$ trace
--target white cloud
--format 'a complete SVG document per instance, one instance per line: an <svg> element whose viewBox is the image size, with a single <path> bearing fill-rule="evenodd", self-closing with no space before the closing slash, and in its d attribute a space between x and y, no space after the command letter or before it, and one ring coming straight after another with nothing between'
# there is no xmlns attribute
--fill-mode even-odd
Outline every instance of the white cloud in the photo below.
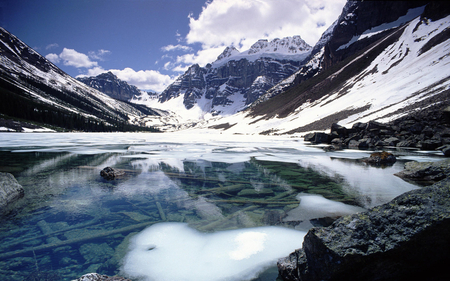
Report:
<svg viewBox="0 0 450 281"><path fill-rule="evenodd" d="M89 59L90 58L95 60L99 60L103 61L104 60L104 56L107 55L111 54L111 51L102 49L101 49L97 51L92 51L88 52Z"/></svg>
<svg viewBox="0 0 450 281"><path fill-rule="evenodd" d="M50 61L55 64L60 62L60 59L58 55L53 53L51 53L47 55L44 57Z"/></svg>
<svg viewBox="0 0 450 281"><path fill-rule="evenodd" d="M152 90L156 92L161 92L176 79L168 75L161 74L160 72L153 70L142 70L136 71L131 68L126 68L122 70L114 69L107 70L114 74L120 79L128 83L137 87L142 90Z"/></svg>
<svg viewBox="0 0 450 281"><path fill-rule="evenodd" d="M89 69L88 70L86 75L82 75L85 76L98 76L99 74L107 72L108 71L104 69L100 66L96 66L96 67Z"/></svg>
<svg viewBox="0 0 450 281"><path fill-rule="evenodd" d="M121 80L125 81L129 84L137 87L142 90L151 90L157 92L161 92L176 79L168 75L161 74L160 72L152 70L144 70L136 71L131 68L126 68L122 70L116 69L112 69L106 70L99 66L87 70L86 74L79 75L76 77L86 77L97 76L102 73L111 72L115 75Z"/></svg>
<svg viewBox="0 0 450 281"><path fill-rule="evenodd" d="M47 50L59 47L60 46L56 43L51 44L47 45L45 49Z"/></svg>
<svg viewBox="0 0 450 281"><path fill-rule="evenodd" d="M199 50L196 54L191 53L180 56L177 56L177 63L182 63L192 65L190 64L195 64L197 63L202 66L215 61L219 55L223 52L224 48L223 46L218 46L220 47L211 47Z"/></svg>
<svg viewBox="0 0 450 281"><path fill-rule="evenodd" d="M78 52L73 49L64 48L59 57L63 62L63 64L69 66L73 66L77 68L90 68L98 66L98 63L94 61L91 61L89 57L87 55Z"/></svg>
<svg viewBox="0 0 450 281"><path fill-rule="evenodd" d="M161 48L161 50L166 52L171 51L179 50L182 51L192 51L192 48L188 46L184 46L179 44L175 45L168 45Z"/></svg>
<svg viewBox="0 0 450 281"><path fill-rule="evenodd" d="M179 61L187 62L203 64L214 61L226 46L234 45L242 51L249 49L253 43L262 38L273 39L296 35L300 35L308 44L313 45L317 42L323 32L337 19L341 12L347 0L215 0L206 4L197 19L189 15L190 22L189 24L190 30L186 37L186 42L190 44L199 43L203 46L201 50L195 54L189 54L179 57ZM215 53L206 51L210 49L215 49Z"/></svg>

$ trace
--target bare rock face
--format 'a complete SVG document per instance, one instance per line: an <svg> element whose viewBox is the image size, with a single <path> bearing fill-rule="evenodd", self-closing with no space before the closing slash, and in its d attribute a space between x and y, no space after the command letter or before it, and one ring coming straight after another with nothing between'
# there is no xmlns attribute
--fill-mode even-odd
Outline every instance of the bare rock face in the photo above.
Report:
<svg viewBox="0 0 450 281"><path fill-rule="evenodd" d="M24 196L24 191L23 187L19 184L12 174L8 173L4 173L0 172L0 212L2 211L5 206L19 199Z"/></svg>
<svg viewBox="0 0 450 281"><path fill-rule="evenodd" d="M285 280L300 280L304 281L319 280L447 280L447 262L450 258L450 238L448 234L450 230L450 179L446 179L431 186L411 191L399 196L387 204L375 207L368 211L340 218L328 227L313 227L304 238L303 248L278 261L279 274Z"/></svg>
<svg viewBox="0 0 450 281"><path fill-rule="evenodd" d="M130 85L127 82L120 80L117 76L110 72L106 72L94 77L81 77L77 79L85 84L106 94L113 98L124 101L130 101L134 96L138 96L141 94L139 89L136 86Z"/></svg>

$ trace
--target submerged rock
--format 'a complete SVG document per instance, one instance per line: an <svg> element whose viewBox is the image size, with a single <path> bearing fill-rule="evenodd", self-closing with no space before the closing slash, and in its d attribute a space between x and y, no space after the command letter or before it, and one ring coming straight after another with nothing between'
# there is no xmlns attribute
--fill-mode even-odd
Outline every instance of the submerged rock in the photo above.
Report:
<svg viewBox="0 0 450 281"><path fill-rule="evenodd" d="M12 174L0 172L0 212L4 210L2 209L8 205L8 204L13 202L19 199L24 196L24 191L23 187L19 184Z"/></svg>
<svg viewBox="0 0 450 281"><path fill-rule="evenodd" d="M419 181L438 181L444 179L450 175L450 160L441 160L443 161L431 162L417 162L413 161L405 163L405 170L395 174L397 176L404 179Z"/></svg>
<svg viewBox="0 0 450 281"><path fill-rule="evenodd" d="M450 258L450 238L448 234L450 230L450 179L446 179L431 186L405 193L397 197L390 202L373 208L368 211L343 217L334 222L330 227L316 227L311 229L304 238L303 247L277 262L280 275L284 280L300 280L304 281L317 280L413 280L421 279L428 280L447 280L447 262Z"/></svg>
<svg viewBox="0 0 450 281"><path fill-rule="evenodd" d="M71 281L131 281L131 280L123 278L124 277L113 276L111 277L106 275L102 275L97 273L88 273L90 274L86 274L79 278Z"/></svg>
<svg viewBox="0 0 450 281"><path fill-rule="evenodd" d="M100 173L101 176L107 180L113 180L117 178L125 175L125 172L120 170L109 167L105 167Z"/></svg>

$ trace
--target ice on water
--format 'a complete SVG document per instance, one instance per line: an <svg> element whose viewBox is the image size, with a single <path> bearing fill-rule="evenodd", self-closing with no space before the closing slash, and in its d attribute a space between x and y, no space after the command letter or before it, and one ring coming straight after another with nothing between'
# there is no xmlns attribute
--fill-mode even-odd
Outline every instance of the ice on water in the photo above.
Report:
<svg viewBox="0 0 450 281"><path fill-rule="evenodd" d="M208 222L224 219L223 210L213 201L201 196L193 196L166 172L161 170L162 166L167 167L172 174L190 173L190 162L198 174L207 179L214 163L226 163L226 174L217 173L217 185L226 185L228 175L239 175L253 159L275 163L288 163L311 169L339 182L344 192L356 199L360 206L354 206L333 201L316 194L297 194L298 205L291 206L284 221L303 221L302 227L295 229L269 226L245 228L219 231L214 229L209 233L201 232L184 223L158 223L144 230L136 235L123 262L122 273L132 277L142 277L146 280L248 280L256 276L268 266L274 266L278 258L287 255L295 249L301 247L305 230L310 227L309 220L326 217L336 217L361 211L372 206L384 203L404 192L417 187L397 178L392 174L404 168L402 163L382 169L368 166L354 160L369 156L370 152L346 150L342 152L326 153L317 147L306 145L300 138L235 135L173 133L161 134L97 134L79 133L57 134L0 134L1 150L19 153L27 151L38 152L55 152L57 156L39 163L25 171L23 175L31 177L40 171L71 161L79 156L98 154L97 160L89 165L98 170L87 172L79 169L61 170L49 174L49 179L55 186L42 185L50 190L40 193L56 195L47 204L60 211L81 212L92 209L92 213L99 214L99 203L106 196L113 198L134 198L144 195L157 196L162 204L176 201L177 208L196 214L197 218ZM120 165L125 162L134 170L133 175L125 180L114 183L114 189L107 191L94 188L90 182L98 180L98 171L103 167ZM262 167L258 172L286 192L296 193L286 180ZM258 191L265 188L263 181L249 178L247 187ZM401 156L406 159L433 158L433 155L409 154ZM64 188L68 187L81 189L83 192L68 192ZM36 187L36 199L40 196ZM248 215L242 212L243 217Z"/></svg>
<svg viewBox="0 0 450 281"><path fill-rule="evenodd" d="M250 280L267 267L272 266L277 259L287 255L293 250L301 246L305 232L279 227L262 227L223 231L212 233L201 233L182 223L161 223L150 227L141 232L133 238L127 255L124 260L122 271L126 276L137 278L142 277L146 280L170 281L175 280L193 281L236 280Z"/></svg>

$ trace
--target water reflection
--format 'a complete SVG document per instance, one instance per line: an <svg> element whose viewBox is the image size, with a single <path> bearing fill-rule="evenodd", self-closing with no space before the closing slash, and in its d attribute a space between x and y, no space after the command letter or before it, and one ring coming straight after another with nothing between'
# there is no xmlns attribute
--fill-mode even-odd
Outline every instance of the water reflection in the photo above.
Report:
<svg viewBox="0 0 450 281"><path fill-rule="evenodd" d="M61 280L70 280L89 272L113 275L119 273L120 265L127 252L130 239L148 226L165 222L175 222L201 233L229 233L226 231L271 226L304 231L325 217L335 217L387 202L399 194L417 187L396 178L392 174L401 169L401 163L386 169L368 167L354 160L367 156L368 152L352 151L330 154L316 148L306 146L297 140L278 138L257 138L250 141L244 137L181 136L169 134L49 134L43 144L41 134L0 134L3 146L0 150L0 170L12 172L25 189L25 196L4 213L0 229L0 277L6 280L24 280L32 274L54 273ZM107 165L126 171L126 175L118 180L106 181L98 173ZM263 275L266 280L274 280L277 272L269 270ZM267 266L265 262L260 268L252 268L248 276L253 276ZM291 250L299 246L285 244ZM233 280L241 278L236 274ZM164 276L154 277L163 280Z"/></svg>

